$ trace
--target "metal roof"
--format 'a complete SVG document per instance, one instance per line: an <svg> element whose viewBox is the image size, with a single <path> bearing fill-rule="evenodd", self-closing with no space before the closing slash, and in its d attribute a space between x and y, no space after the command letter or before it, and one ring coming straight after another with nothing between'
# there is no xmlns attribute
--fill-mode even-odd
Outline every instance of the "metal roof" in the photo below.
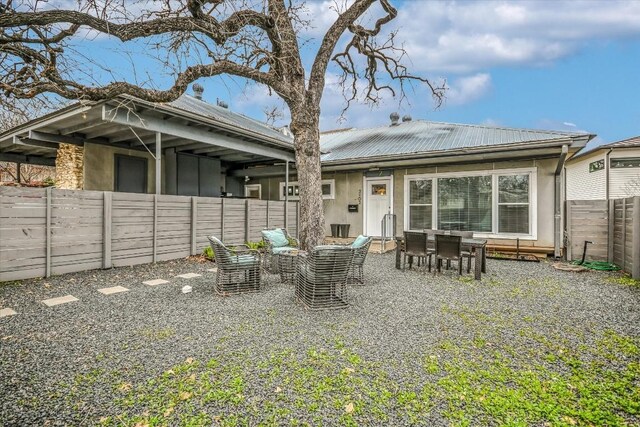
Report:
<svg viewBox="0 0 640 427"><path fill-rule="evenodd" d="M394 125L365 129L353 129L340 132L322 133L321 138L322 163L374 157L393 157L416 154L480 148L513 144L532 144L549 142L551 140L565 140L578 137L590 139L593 135L582 133L507 128L415 120Z"/></svg>
<svg viewBox="0 0 640 427"><path fill-rule="evenodd" d="M182 94L178 99L163 105L190 112L200 116L220 122L248 131L261 135L277 139L284 143L293 144L293 139L272 126L226 108L206 102L186 94Z"/></svg>
<svg viewBox="0 0 640 427"><path fill-rule="evenodd" d="M640 136L637 136L615 142L611 143L602 143L599 145L592 147L586 147L581 150L571 158L574 159L590 154L594 153L601 149L629 148L640 148Z"/></svg>

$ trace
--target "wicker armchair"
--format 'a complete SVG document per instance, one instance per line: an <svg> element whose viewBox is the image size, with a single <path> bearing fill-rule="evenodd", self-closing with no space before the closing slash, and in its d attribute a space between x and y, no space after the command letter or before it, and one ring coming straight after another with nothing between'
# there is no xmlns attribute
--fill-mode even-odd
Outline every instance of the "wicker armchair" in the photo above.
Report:
<svg viewBox="0 0 640 427"><path fill-rule="evenodd" d="M372 237L363 236L359 236L350 246L354 251L353 261L348 276L348 283L353 284L364 284L364 263L373 239ZM358 240L363 238L363 242Z"/></svg>
<svg viewBox="0 0 640 427"><path fill-rule="evenodd" d="M354 255L354 250L348 246L327 245L314 248L308 255L299 258L296 270L296 285L295 294L298 299L309 308L313 310L335 308L344 308L348 306L347 289L348 274L352 264Z"/></svg>
<svg viewBox="0 0 640 427"><path fill-rule="evenodd" d="M296 239L290 236L286 229L274 228L262 230L262 237L265 244L265 257L264 259L265 269L271 273L275 274L279 273L278 262L278 254L283 251L288 251L294 249L299 248L299 241ZM273 238L273 232L277 232L282 235L283 238L287 240L287 244L279 244L283 242L275 242Z"/></svg>
<svg viewBox="0 0 640 427"><path fill-rule="evenodd" d="M475 251L470 248L465 248L469 250L462 249L462 257L468 259L467 268L467 273L470 273L471 267L471 259L476 257ZM472 240L474 236L472 231L451 231L451 235L458 236L464 239L467 238Z"/></svg>
<svg viewBox="0 0 640 427"><path fill-rule="evenodd" d="M226 247L220 240L213 236L209 236L208 239L214 252L217 265L217 272L215 284L215 289L217 293L224 296L248 292L256 292L261 290L261 276L262 264L261 255L258 251L249 249L240 249L232 250Z"/></svg>

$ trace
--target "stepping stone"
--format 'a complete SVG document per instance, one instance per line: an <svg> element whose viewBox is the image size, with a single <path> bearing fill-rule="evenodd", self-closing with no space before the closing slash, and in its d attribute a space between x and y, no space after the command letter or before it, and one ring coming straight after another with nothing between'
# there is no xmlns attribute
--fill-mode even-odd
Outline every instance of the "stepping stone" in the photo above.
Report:
<svg viewBox="0 0 640 427"><path fill-rule="evenodd" d="M0 309L0 318L15 315L17 314L17 312L10 308L3 308L5 309Z"/></svg>
<svg viewBox="0 0 640 427"><path fill-rule="evenodd" d="M175 276L178 277L186 279L189 279L202 276L200 275L202 274L191 273L188 273L184 274Z"/></svg>
<svg viewBox="0 0 640 427"><path fill-rule="evenodd" d="M217 266L216 268L212 268L207 270L207 271L212 272L216 272L218 271Z"/></svg>
<svg viewBox="0 0 640 427"><path fill-rule="evenodd" d="M71 295L66 295L66 296L48 299L42 301L45 305L49 306L49 307L67 303L76 301L80 301L77 298Z"/></svg>
<svg viewBox="0 0 640 427"><path fill-rule="evenodd" d="M129 291L129 289L122 286L117 286L113 287L105 288L98 289L99 292L105 295L109 295L117 293Z"/></svg>
<svg viewBox="0 0 640 427"><path fill-rule="evenodd" d="M152 280L145 281L142 283L151 286L157 286L157 285L169 283L169 281L162 279L156 279Z"/></svg>

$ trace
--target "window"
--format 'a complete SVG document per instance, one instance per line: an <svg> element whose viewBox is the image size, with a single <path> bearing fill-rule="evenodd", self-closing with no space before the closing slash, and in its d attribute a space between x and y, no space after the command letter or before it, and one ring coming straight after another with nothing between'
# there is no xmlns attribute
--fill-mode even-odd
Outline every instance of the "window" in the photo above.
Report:
<svg viewBox="0 0 640 427"><path fill-rule="evenodd" d="M115 154L115 178L114 189L116 192L147 193L147 175L148 161L145 157L130 156L119 154Z"/></svg>
<svg viewBox="0 0 640 427"><path fill-rule="evenodd" d="M499 176L498 179L498 233L506 233L529 234L529 175L512 175L510 176Z"/></svg>
<svg viewBox="0 0 640 427"><path fill-rule="evenodd" d="M534 238L536 233L535 220L535 168L512 170L494 170L481 173L458 173L431 175L409 176L405 178L406 204L405 223L408 230L433 229L471 231L487 236L515 236Z"/></svg>
<svg viewBox="0 0 640 427"><path fill-rule="evenodd" d="M411 180L409 183L409 227L411 230L432 229L432 188L433 184L431 179L425 179L421 180Z"/></svg>
<svg viewBox="0 0 640 427"><path fill-rule="evenodd" d="M491 232L492 226L492 197L491 176L478 176L474 177L438 178L438 229L468 231Z"/></svg>
<svg viewBox="0 0 640 427"><path fill-rule="evenodd" d="M322 180L321 188L322 192L322 199L335 199L335 180L331 179ZM297 181L290 181L288 189L289 200L299 200L299 187ZM286 195L285 190L285 182L280 182L280 200L284 200Z"/></svg>
<svg viewBox="0 0 640 427"><path fill-rule="evenodd" d="M640 158L623 158L613 159L613 158L609 161L611 161L611 168L640 168Z"/></svg>
<svg viewBox="0 0 640 427"><path fill-rule="evenodd" d="M605 169L604 168L604 159L601 159L590 163L589 166L589 171L590 173Z"/></svg>
<svg viewBox="0 0 640 427"><path fill-rule="evenodd" d="M387 185L385 184L374 184L372 185L371 186L371 195L378 195L382 196L386 195L387 189Z"/></svg>
<svg viewBox="0 0 640 427"><path fill-rule="evenodd" d="M253 184L249 185L245 185L245 197L249 198L260 199L261 199L261 185L259 184Z"/></svg>

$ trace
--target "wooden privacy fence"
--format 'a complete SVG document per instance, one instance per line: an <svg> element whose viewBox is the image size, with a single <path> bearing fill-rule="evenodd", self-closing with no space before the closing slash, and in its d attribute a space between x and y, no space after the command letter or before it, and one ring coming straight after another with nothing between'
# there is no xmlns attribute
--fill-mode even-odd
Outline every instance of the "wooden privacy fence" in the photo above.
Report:
<svg viewBox="0 0 640 427"><path fill-rule="evenodd" d="M610 200L567 201L567 234L568 240L567 251L568 259L578 259L582 256L584 241L591 241L595 244L589 246L587 253L587 259L594 260L606 260L619 266L625 271L631 274L633 278L640 279L640 197Z"/></svg>
<svg viewBox="0 0 640 427"><path fill-rule="evenodd" d="M93 269L140 264L173 259L199 254L208 244L207 235L215 235L231 245L261 240L261 229L269 227L287 227L290 233L297 236L299 212L297 202L289 202L288 221L285 221L285 202L248 199L234 199L71 190L0 187L0 281L15 280Z"/></svg>

